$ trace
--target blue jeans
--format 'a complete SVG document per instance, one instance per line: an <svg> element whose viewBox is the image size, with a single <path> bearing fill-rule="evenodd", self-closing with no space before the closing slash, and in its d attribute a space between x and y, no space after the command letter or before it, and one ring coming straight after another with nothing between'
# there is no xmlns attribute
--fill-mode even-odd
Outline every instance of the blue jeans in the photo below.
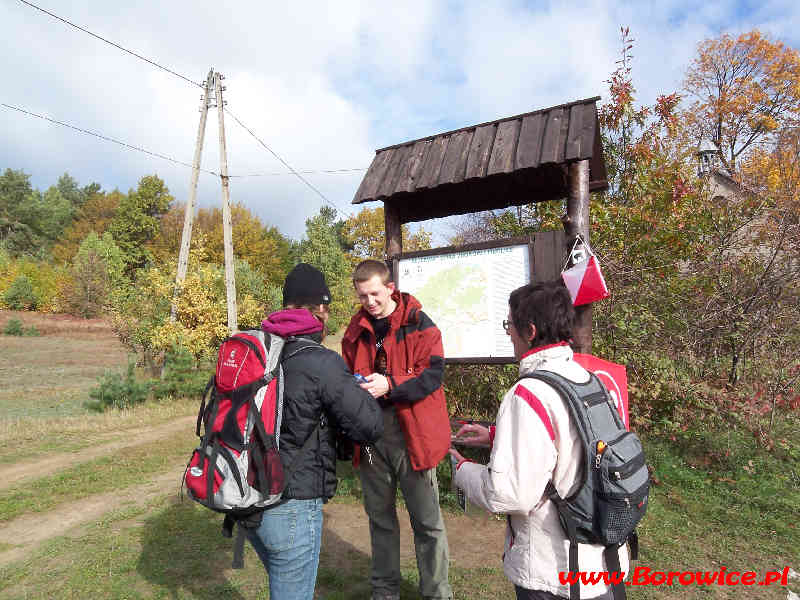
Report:
<svg viewBox="0 0 800 600"><path fill-rule="evenodd" d="M320 552L323 519L321 498L301 500L290 499L283 504L263 512L261 525L257 529L247 530L248 537L267 570L271 600L313 600Z"/></svg>

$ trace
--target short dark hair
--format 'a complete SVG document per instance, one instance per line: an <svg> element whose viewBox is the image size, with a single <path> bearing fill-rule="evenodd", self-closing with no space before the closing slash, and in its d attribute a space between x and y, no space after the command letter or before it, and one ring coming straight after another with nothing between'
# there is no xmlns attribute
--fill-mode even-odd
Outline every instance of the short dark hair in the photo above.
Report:
<svg viewBox="0 0 800 600"><path fill-rule="evenodd" d="M522 286L511 293L509 299L510 315L515 328L520 335L524 337L530 331L529 324L533 324L537 331L532 343L532 347L561 342L571 342L575 316L575 311L569 293L560 279L553 281Z"/></svg>
<svg viewBox="0 0 800 600"><path fill-rule="evenodd" d="M385 262L371 259L367 259L358 264L354 270L352 279L354 284L370 280L374 275L379 275L384 286L391 281L391 271Z"/></svg>

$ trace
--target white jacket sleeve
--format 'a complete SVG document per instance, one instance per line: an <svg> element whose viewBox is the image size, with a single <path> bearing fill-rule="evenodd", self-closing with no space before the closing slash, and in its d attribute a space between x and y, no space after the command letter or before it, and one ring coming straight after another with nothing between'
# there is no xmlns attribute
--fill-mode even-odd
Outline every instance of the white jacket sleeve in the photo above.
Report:
<svg viewBox="0 0 800 600"><path fill-rule="evenodd" d="M505 396L498 412L494 443L489 464L485 466L468 462L463 463L455 475L455 484L464 490L469 501L493 513L514 514L528 514L540 503L547 484L551 479L557 456L554 444L542 416L527 402L514 394L515 385Z"/></svg>

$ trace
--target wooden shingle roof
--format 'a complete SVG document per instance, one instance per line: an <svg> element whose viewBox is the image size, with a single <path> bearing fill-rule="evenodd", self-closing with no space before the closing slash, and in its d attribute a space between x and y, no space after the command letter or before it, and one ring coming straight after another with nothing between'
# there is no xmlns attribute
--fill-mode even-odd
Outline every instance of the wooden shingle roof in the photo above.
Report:
<svg viewBox="0 0 800 600"><path fill-rule="evenodd" d="M439 216L485 210L565 197L567 193L566 164L588 158L590 162L590 190L607 189L605 164L603 160L595 97L418 139L378 150L352 202L356 204L378 200L391 203L398 209L402 222L417 221Z"/></svg>

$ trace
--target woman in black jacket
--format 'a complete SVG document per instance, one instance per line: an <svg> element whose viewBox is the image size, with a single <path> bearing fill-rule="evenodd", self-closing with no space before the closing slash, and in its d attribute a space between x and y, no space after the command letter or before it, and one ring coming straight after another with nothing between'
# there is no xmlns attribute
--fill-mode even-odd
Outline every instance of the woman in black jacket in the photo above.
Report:
<svg viewBox="0 0 800 600"><path fill-rule="evenodd" d="M260 527L248 531L248 536L267 570L272 600L312 600L319 561L322 526L322 505L336 493L336 469L335 432L338 427L352 440L361 443L374 442L383 432L382 410L371 395L360 387L339 354L321 346L331 296L323 274L311 265L300 263L287 275L283 290L283 310L273 313L261 323L263 330L286 338L282 362L285 382L283 417L280 436L280 455L284 469L290 473L283 496L286 501L263 512Z"/></svg>

